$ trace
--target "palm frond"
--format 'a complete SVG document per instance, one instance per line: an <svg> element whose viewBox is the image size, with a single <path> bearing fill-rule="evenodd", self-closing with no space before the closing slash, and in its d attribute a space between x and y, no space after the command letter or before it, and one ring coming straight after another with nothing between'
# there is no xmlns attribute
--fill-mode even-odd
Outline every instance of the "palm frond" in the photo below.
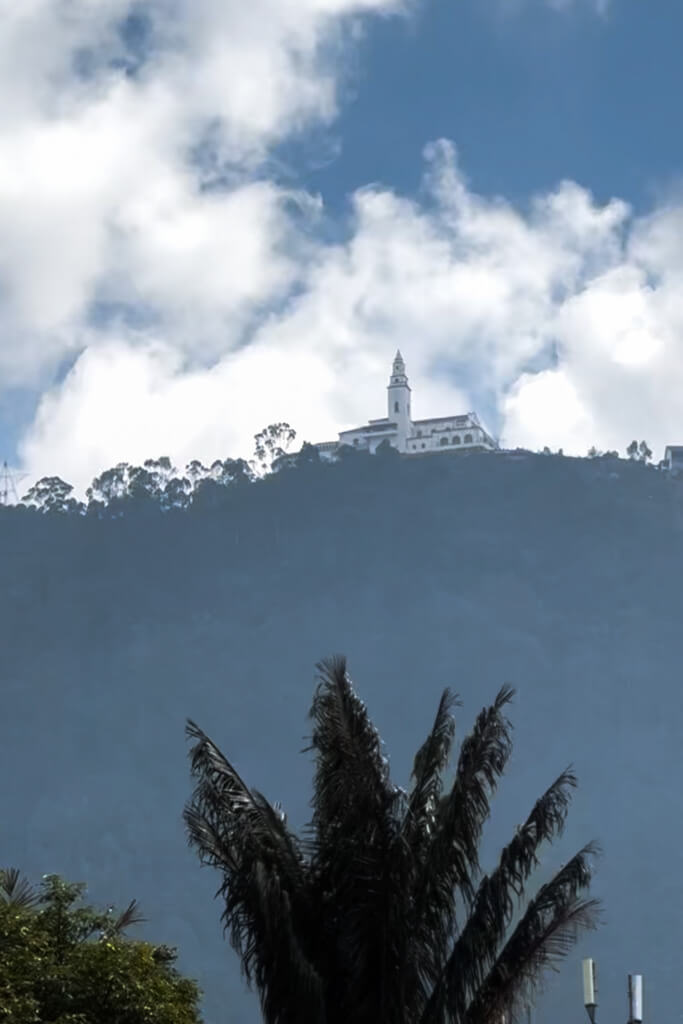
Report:
<svg viewBox="0 0 683 1024"><path fill-rule="evenodd" d="M302 999L310 997L311 1022L317 1021L315 1006L320 999L320 983L308 949L315 944L315 931L307 891L306 866L297 840L287 829L283 815L275 810L262 794L248 788L234 767L195 723L188 719L185 733L198 741L190 752L192 775L199 779L190 804L183 811L190 844L198 848L200 860L223 871L223 881L216 894L224 896L225 908L222 917L225 929L230 929L231 942L241 959L243 971L249 983L256 982L270 1024L285 1024L286 1019L275 1009L278 999L287 1005L284 995L288 987L301 989Z"/></svg>
<svg viewBox="0 0 683 1024"><path fill-rule="evenodd" d="M223 882L216 895L221 894L226 905L222 917L225 928L230 927L233 946L241 956L243 972L249 985L254 983L259 995L266 1024L298 1024L302 1019L317 1024L325 1024L323 977L317 963L310 945L315 945L318 924L316 916L320 909L307 906L301 895L288 892L277 873L255 858L236 874L224 876Z"/></svg>
<svg viewBox="0 0 683 1024"><path fill-rule="evenodd" d="M601 852L598 843L592 842L587 844L547 883L540 888L500 953L484 981L472 999L464 1015L457 1017L465 1024L486 1024L505 1011L516 1021L522 1006L530 1002L543 981L543 973L549 969L557 971L559 962L567 955L577 941L581 930L594 929L600 921L601 902L596 899L579 899L579 893L588 888L592 875L589 858ZM449 998L449 1011L453 1011Z"/></svg>
<svg viewBox="0 0 683 1024"><path fill-rule="evenodd" d="M540 846L562 832L570 800L569 790L576 786L576 778L569 767L560 775L537 801L527 819L501 853L496 870L482 879L466 924L456 941L444 969L443 978L449 978L449 1006L454 1005L461 1014L468 999L476 993L493 965L515 909L513 897L523 898L525 884L538 861L537 853Z"/></svg>
<svg viewBox="0 0 683 1024"><path fill-rule="evenodd" d="M137 911L139 905L135 899L132 899L128 906L119 916L113 924L113 932L116 934L122 934L125 929L134 924L146 922L146 919L140 915Z"/></svg>
<svg viewBox="0 0 683 1024"><path fill-rule="evenodd" d="M195 723L188 719L185 734L198 740L190 752L192 775L199 780L193 795L191 805L184 813L190 837L189 843L201 846L208 833L200 827L200 820L220 822L222 836L230 838L229 845L235 855L246 842L252 853L256 850L267 860L272 859L293 878L299 878L302 856L296 839L287 829L283 815L277 813L262 795L248 788L234 767L209 738Z"/></svg>
<svg viewBox="0 0 683 1024"><path fill-rule="evenodd" d="M349 809L349 785L364 781L356 796L371 810L383 809L396 793L389 781L388 766L382 755L380 736L369 719L365 705L356 694L347 672L345 656L337 655L317 663L319 679L309 716L315 724L309 749L316 750L316 773L313 805L319 822L323 824L338 823L339 815Z"/></svg>
<svg viewBox="0 0 683 1024"><path fill-rule="evenodd" d="M390 855L398 829L397 809L401 792L391 783L378 732L371 723L365 706L355 693L346 669L346 659L338 654L317 664L319 678L310 713L314 723L310 749L315 751L316 766L314 786L311 850L319 885L320 898L324 898L338 956L330 1000L340 1007L354 1006L354 1019L359 1021L391 1018L390 1004L401 1000L395 967L404 961L403 951L407 931L399 916L405 880L402 857ZM356 979L354 991L349 990L350 978Z"/></svg>
<svg viewBox="0 0 683 1024"><path fill-rule="evenodd" d="M472 732L462 743L455 779L450 794L441 802L438 833L433 843L437 856L449 848L458 854L454 863L455 871L453 880L468 903L474 899L473 877L479 870L478 849L483 825L490 813L490 799L504 770L512 749L511 736L511 723L502 714L503 708L514 698L515 690L505 685L499 691L492 705L480 712Z"/></svg>
<svg viewBox="0 0 683 1024"><path fill-rule="evenodd" d="M474 879L479 872L478 850L483 824L490 812L489 800L503 771L511 750L511 725L503 715L503 709L516 693L511 687L502 687L490 707L482 709L471 732L462 743L454 782L450 791L439 803L433 835L415 877L413 896L415 946L422 950L421 973L430 986L435 983L448 954L449 941L457 925L455 913L455 898L458 893L470 908L475 896Z"/></svg>
<svg viewBox="0 0 683 1024"><path fill-rule="evenodd" d="M35 891L27 879L21 876L19 869L13 868L2 868L0 872L0 902L16 908L31 908L40 902L40 894Z"/></svg>
<svg viewBox="0 0 683 1024"><path fill-rule="evenodd" d="M419 831L429 834L434 826L438 802L442 794L443 780L442 775L448 763L455 731L455 722L452 712L453 708L462 704L459 698L446 687L440 700L433 726L426 740L416 753L412 774L413 784L409 797L403 823L403 831L409 834Z"/></svg>

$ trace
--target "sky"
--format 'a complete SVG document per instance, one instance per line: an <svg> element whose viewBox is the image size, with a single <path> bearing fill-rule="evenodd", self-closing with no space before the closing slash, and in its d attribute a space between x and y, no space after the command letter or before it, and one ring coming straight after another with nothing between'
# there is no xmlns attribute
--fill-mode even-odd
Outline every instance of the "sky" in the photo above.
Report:
<svg viewBox="0 0 683 1024"><path fill-rule="evenodd" d="M273 421L290 422L299 442L333 440L339 431L384 415L391 360L398 346L404 354L416 418L474 411L502 444L584 455L591 446L623 452L633 438L646 440L659 460L667 443L683 443L683 137L678 128L683 69L679 56L683 7L675 0L249 0L0 0L0 456L23 475L20 493L42 476L59 475L81 496L95 475L112 465L168 455L180 469L191 459L251 458L254 434Z"/></svg>

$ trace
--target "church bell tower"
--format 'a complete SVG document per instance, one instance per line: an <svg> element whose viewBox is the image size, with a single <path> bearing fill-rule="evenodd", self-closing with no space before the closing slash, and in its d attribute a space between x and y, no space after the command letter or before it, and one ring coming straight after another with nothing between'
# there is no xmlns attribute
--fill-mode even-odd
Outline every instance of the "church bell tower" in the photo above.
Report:
<svg viewBox="0 0 683 1024"><path fill-rule="evenodd" d="M410 401L410 395L411 391L406 374L404 362L399 349L397 350L392 367L392 371L388 388L388 420L397 424L397 436L396 440L398 451L406 452L406 440L412 431Z"/></svg>

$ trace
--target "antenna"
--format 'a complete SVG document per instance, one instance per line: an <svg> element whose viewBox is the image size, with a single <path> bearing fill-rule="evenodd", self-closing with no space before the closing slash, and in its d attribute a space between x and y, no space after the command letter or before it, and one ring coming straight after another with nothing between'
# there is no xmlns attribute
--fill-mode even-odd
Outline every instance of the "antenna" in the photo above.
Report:
<svg viewBox="0 0 683 1024"><path fill-rule="evenodd" d="M582 961L583 969L583 980L584 1004L590 1018L591 1024L595 1024L595 1012L597 1005L597 984L595 962L592 958L586 958Z"/></svg>
<svg viewBox="0 0 683 1024"><path fill-rule="evenodd" d="M19 502L19 499L16 487L16 483L28 475L27 473L19 473L11 471L6 460L4 459L0 473L0 505L7 506L10 504L10 494L13 495L15 504Z"/></svg>
<svg viewBox="0 0 683 1024"><path fill-rule="evenodd" d="M628 974L628 981L629 1015L629 1024L642 1024L642 975L638 974Z"/></svg>
<svg viewBox="0 0 683 1024"><path fill-rule="evenodd" d="M583 974L584 1003L590 1019L591 1024L595 1024L595 1013L597 1005L597 987L595 961L590 958L582 960ZM628 1001L629 1007L628 1024L642 1024L643 1017L642 1006L642 974L629 974L627 981Z"/></svg>

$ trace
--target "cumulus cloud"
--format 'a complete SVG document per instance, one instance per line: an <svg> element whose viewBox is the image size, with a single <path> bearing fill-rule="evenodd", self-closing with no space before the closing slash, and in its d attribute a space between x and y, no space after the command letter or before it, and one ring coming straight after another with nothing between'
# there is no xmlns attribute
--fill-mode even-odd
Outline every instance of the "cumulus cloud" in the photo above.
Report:
<svg viewBox="0 0 683 1024"><path fill-rule="evenodd" d="M51 357L56 362L63 339L75 337L98 300L145 306L170 333L190 307L198 322L230 318L234 334L253 308L275 300L292 281L295 245L281 207L292 199L261 178L257 168L273 144L315 121L330 122L337 110L336 54L360 15L404 9L403 0L251 0L193 0L192 5L173 0L29 0L19 5L0 0L0 311L0 328L6 341L0 354L0 374L11 383L24 384Z"/></svg>
<svg viewBox="0 0 683 1024"><path fill-rule="evenodd" d="M178 346L121 332L104 346L93 339L64 382L47 398L23 447L26 463L41 473L57 460L70 481L84 486L101 466L168 453L181 464L198 455L208 459L251 453L253 433L268 422L283 419L293 423L301 439L325 440L342 428L383 414L388 362L397 345L406 354L417 416L473 409L476 395L493 394L505 442L539 448L546 444L583 454L591 444L622 449L636 435L661 446L675 434L683 362L677 341L683 309L678 281L676 210L634 222L625 203L616 200L599 207L586 191L567 181L520 213L502 200L486 200L468 189L449 142L427 147L424 185L420 199L408 199L377 187L356 192L348 240L335 245L317 244L314 258L302 263L299 288L284 307L255 326L248 344L229 352L211 366L188 368Z"/></svg>
<svg viewBox="0 0 683 1024"><path fill-rule="evenodd" d="M672 203L638 219L618 198L601 206L579 185L566 181L520 210L504 200L480 197L463 176L453 144L442 140L426 147L423 186L416 197L400 196L386 186L361 187L353 196L345 241L327 243L315 229L323 208L321 198L284 189L265 175L263 159L275 142L315 121L329 122L337 113L339 48L350 45L361 16L407 9L389 0L254 0L249 4L196 0L190 8L176 0L86 2L27 0L20 8L0 0L0 50L9 62L0 64L0 380L30 386L69 359L71 370L47 389L18 450L30 480L58 473L83 493L94 475L110 465L168 454L176 463L251 455L253 434L271 421L288 420L304 440L330 440L342 429L384 414L389 361L398 345L407 359L417 417L478 409L507 443L584 453L590 445L622 449L636 435L657 449L676 439L683 362L678 341L683 327L681 205ZM9 74L17 76L17 107L7 104Z"/></svg>

